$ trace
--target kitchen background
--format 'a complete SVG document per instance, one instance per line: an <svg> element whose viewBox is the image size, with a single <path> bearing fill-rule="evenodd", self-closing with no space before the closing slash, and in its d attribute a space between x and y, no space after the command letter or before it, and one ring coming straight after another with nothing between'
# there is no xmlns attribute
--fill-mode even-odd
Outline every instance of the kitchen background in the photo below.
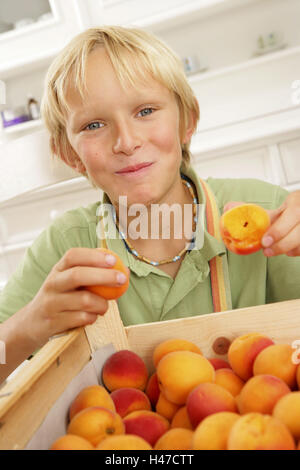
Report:
<svg viewBox="0 0 300 470"><path fill-rule="evenodd" d="M43 80L48 66L57 53L72 36L89 27L104 24L134 25L152 31L174 48L183 60L189 80L198 98L201 112L201 120L192 142L193 164L202 177L253 177L281 185L289 190L300 189L300 0L162 0L17 0L0 0L0 283L1 290L27 248L38 234L58 216L67 210L98 200L102 193L90 187L89 183L62 164L51 158L48 147L48 136L39 117L39 106L43 89Z"/></svg>

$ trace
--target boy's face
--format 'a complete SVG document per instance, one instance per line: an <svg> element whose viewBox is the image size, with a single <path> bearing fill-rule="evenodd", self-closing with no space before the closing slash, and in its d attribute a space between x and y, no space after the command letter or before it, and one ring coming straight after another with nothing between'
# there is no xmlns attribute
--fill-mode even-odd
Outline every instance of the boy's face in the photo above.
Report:
<svg viewBox="0 0 300 470"><path fill-rule="evenodd" d="M69 142L79 157L90 179L108 195L112 203L116 206L120 195L127 196L128 205L139 202L146 205L162 201L171 202L172 197L168 196L181 184L179 173L182 157L181 144L179 134L179 112L175 97L161 84L149 77L145 83L123 89L103 48L98 48L89 55L87 66L87 86L88 94L82 103L79 93L74 89L69 89L67 97L70 108L66 126ZM147 163L147 167L138 171L124 171L125 168Z"/></svg>

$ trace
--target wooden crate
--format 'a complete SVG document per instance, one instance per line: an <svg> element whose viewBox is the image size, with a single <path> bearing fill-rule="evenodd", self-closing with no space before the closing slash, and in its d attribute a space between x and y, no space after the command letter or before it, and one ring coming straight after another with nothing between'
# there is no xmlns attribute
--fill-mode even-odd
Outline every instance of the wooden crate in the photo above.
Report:
<svg viewBox="0 0 300 470"><path fill-rule="evenodd" d="M218 338L225 337L230 341L242 334L256 331L266 334L277 343L292 343L296 340L300 340L300 300L293 300L279 303L228 311L223 313L210 314L182 319L132 326L124 328L120 318L116 302L112 301L107 313L93 324L85 328L79 328L53 338L37 353L15 377L0 389L0 449L23 449L38 429L53 405L66 388L69 383L84 367L89 361L93 352L109 344L113 345L116 350L131 349L142 357L151 373L153 369L151 358L153 348L163 340L174 337L186 338L199 346L206 357L227 357L215 353L213 346Z"/></svg>

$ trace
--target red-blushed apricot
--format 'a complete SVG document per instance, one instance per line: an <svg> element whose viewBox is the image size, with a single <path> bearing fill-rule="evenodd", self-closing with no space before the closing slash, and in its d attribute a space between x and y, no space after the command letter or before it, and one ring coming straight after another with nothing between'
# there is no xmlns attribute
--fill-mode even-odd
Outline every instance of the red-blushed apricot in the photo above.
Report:
<svg viewBox="0 0 300 470"><path fill-rule="evenodd" d="M106 389L102 386L98 385L93 385L83 388L77 395L72 402L69 409L69 420L71 420L75 415L77 413L83 409L94 406L99 406L110 409L112 411L116 411L114 403L110 395Z"/></svg>
<svg viewBox="0 0 300 470"><path fill-rule="evenodd" d="M228 450L295 450L295 442L288 428L279 420L270 415L253 412L242 416L234 423L228 436L227 447Z"/></svg>
<svg viewBox="0 0 300 470"><path fill-rule="evenodd" d="M178 351L189 351L197 353L202 355L201 349L195 344L187 340L179 338L173 338L164 341L160 343L154 348L153 355L153 364L156 369L161 358L167 354L171 352Z"/></svg>
<svg viewBox="0 0 300 470"><path fill-rule="evenodd" d="M175 351L167 354L159 361L157 369L158 380L160 389L168 400L178 405L184 405L188 395L193 388L197 385L204 382L213 382L215 377L215 371L212 365L203 355L189 351Z"/></svg>
<svg viewBox="0 0 300 470"><path fill-rule="evenodd" d="M152 411L140 410L141 411L136 411L129 414L123 419L126 431L126 434L133 434L139 436L145 440L153 447L159 438L169 429L170 425L168 420L162 416L157 413Z"/></svg>
<svg viewBox="0 0 300 470"><path fill-rule="evenodd" d="M125 387L113 391L110 396L114 403L116 411L122 418L128 414L134 411L141 410L151 410L151 404L149 399L145 393L138 389L134 388Z"/></svg>
<svg viewBox="0 0 300 470"><path fill-rule="evenodd" d="M216 370L215 377L215 383L223 387L229 391L234 397L238 395L241 391L245 383L232 369L228 368L221 368Z"/></svg>
<svg viewBox="0 0 300 470"><path fill-rule="evenodd" d="M269 227L270 225L270 217L267 211L263 208L255 204L249 204L247 203L231 208L222 215L220 219L220 230L222 238L227 249L236 254L243 255L247 255L256 252L262 248L261 241L263 236Z"/></svg>
<svg viewBox="0 0 300 470"><path fill-rule="evenodd" d="M75 435L67 434L62 436L61 436L53 442L49 450L95 450L94 446L87 440L82 437Z"/></svg>
<svg viewBox="0 0 300 470"><path fill-rule="evenodd" d="M181 406L178 410L173 417L172 421L171 422L171 428L176 428L176 427L188 429L193 430L193 427L190 420L188 415L186 406Z"/></svg>
<svg viewBox="0 0 300 470"><path fill-rule="evenodd" d="M238 407L241 414L252 412L258 412L264 414L272 414L273 409L278 400L283 396L290 393L290 389L284 381L274 376L265 374L263 375L258 375L251 378L247 381L240 393L238 400Z"/></svg>
<svg viewBox="0 0 300 470"><path fill-rule="evenodd" d="M155 409L156 404L158 400L160 394L160 390L158 382L157 373L158 372L154 372L149 378L145 389L145 392L149 399L151 403L153 409Z"/></svg>
<svg viewBox="0 0 300 470"><path fill-rule="evenodd" d="M284 396L278 400L273 410L273 416L278 419L285 424L296 440L300 439L300 391L294 391Z"/></svg>
<svg viewBox="0 0 300 470"><path fill-rule="evenodd" d="M292 389L296 389L296 379L297 365L293 363L292 358L294 351L292 347L288 344L274 344L259 353L256 358L253 365L253 374L255 375L268 374L273 375L281 379Z"/></svg>
<svg viewBox="0 0 300 470"><path fill-rule="evenodd" d="M239 419L240 415L237 413L224 411L215 413L208 416L201 421L195 429L193 439L193 450L227 450L227 442L228 436L234 423Z"/></svg>
<svg viewBox="0 0 300 470"><path fill-rule="evenodd" d="M190 393L187 398L186 404L187 408L187 412L193 427L195 429L204 418L214 413L220 412L222 411L237 412L236 402L233 396L224 388L214 383L202 383L194 388Z"/></svg>
<svg viewBox="0 0 300 470"><path fill-rule="evenodd" d="M111 435L120 434L125 434L125 427L121 417L117 413L102 407L90 407L84 409L76 414L70 422L67 429L67 434L72 434L80 436L89 441L94 446L98 445L103 439Z"/></svg>
<svg viewBox="0 0 300 470"><path fill-rule="evenodd" d="M173 417L180 407L180 405L177 405L167 400L163 393L161 392L158 400L156 404L156 412L163 416L170 421L171 421Z"/></svg>
<svg viewBox="0 0 300 470"><path fill-rule="evenodd" d="M119 388L130 387L136 388L144 391L148 380L148 370L143 360L135 353L129 350L121 350L112 354L105 362L102 369L102 381L106 388L111 392Z"/></svg>
<svg viewBox="0 0 300 470"><path fill-rule="evenodd" d="M228 350L228 361L233 370L242 380L247 381L253 374L253 364L258 354L264 349L274 344L273 340L265 335L255 332L250 332L252 333L245 334L238 337L233 340Z"/></svg>
<svg viewBox="0 0 300 470"><path fill-rule="evenodd" d="M229 363L225 360L220 358L208 358L209 362L213 365L214 369L217 370L223 368L227 368L231 369L231 367Z"/></svg>
<svg viewBox="0 0 300 470"><path fill-rule="evenodd" d="M154 450L191 450L192 448L193 431L188 429L182 428L174 428L167 431L159 438L154 447Z"/></svg>
<svg viewBox="0 0 300 470"><path fill-rule="evenodd" d="M112 266L106 269L112 269L117 270L124 274L127 278L127 280L124 284L116 286L100 285L96 285L86 286L86 289L93 293L94 293L106 299L107 300L116 299L122 296L127 290L129 286L129 274L127 269L120 257L114 252L108 249L102 248L97 248L95 249L103 251L107 254L113 255L116 259L116 263Z"/></svg>
<svg viewBox="0 0 300 470"><path fill-rule="evenodd" d="M123 435L112 436L106 438L102 441L96 446L95 450L153 450L149 443L140 437L136 435L123 434Z"/></svg>

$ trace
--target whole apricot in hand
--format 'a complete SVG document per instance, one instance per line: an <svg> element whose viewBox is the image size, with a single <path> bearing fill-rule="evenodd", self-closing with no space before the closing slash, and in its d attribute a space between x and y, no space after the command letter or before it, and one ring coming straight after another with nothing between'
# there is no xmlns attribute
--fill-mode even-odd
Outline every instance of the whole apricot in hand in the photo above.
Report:
<svg viewBox="0 0 300 470"><path fill-rule="evenodd" d="M268 212L263 208L254 204L241 204L230 209L221 216L220 223L220 230L222 238L227 249L236 254L243 255L247 255L258 251L262 248L261 241L270 224L270 218Z"/></svg>
<svg viewBox="0 0 300 470"><path fill-rule="evenodd" d="M108 249L101 248L99 249L103 251L107 254L113 255L116 259L116 262L110 269L112 268L121 272L127 277L127 281L124 284L116 286L100 285L95 285L87 286L86 289L108 300L116 299L120 297L125 293L128 288L129 284L129 278L128 271L122 260L120 258L116 253Z"/></svg>

